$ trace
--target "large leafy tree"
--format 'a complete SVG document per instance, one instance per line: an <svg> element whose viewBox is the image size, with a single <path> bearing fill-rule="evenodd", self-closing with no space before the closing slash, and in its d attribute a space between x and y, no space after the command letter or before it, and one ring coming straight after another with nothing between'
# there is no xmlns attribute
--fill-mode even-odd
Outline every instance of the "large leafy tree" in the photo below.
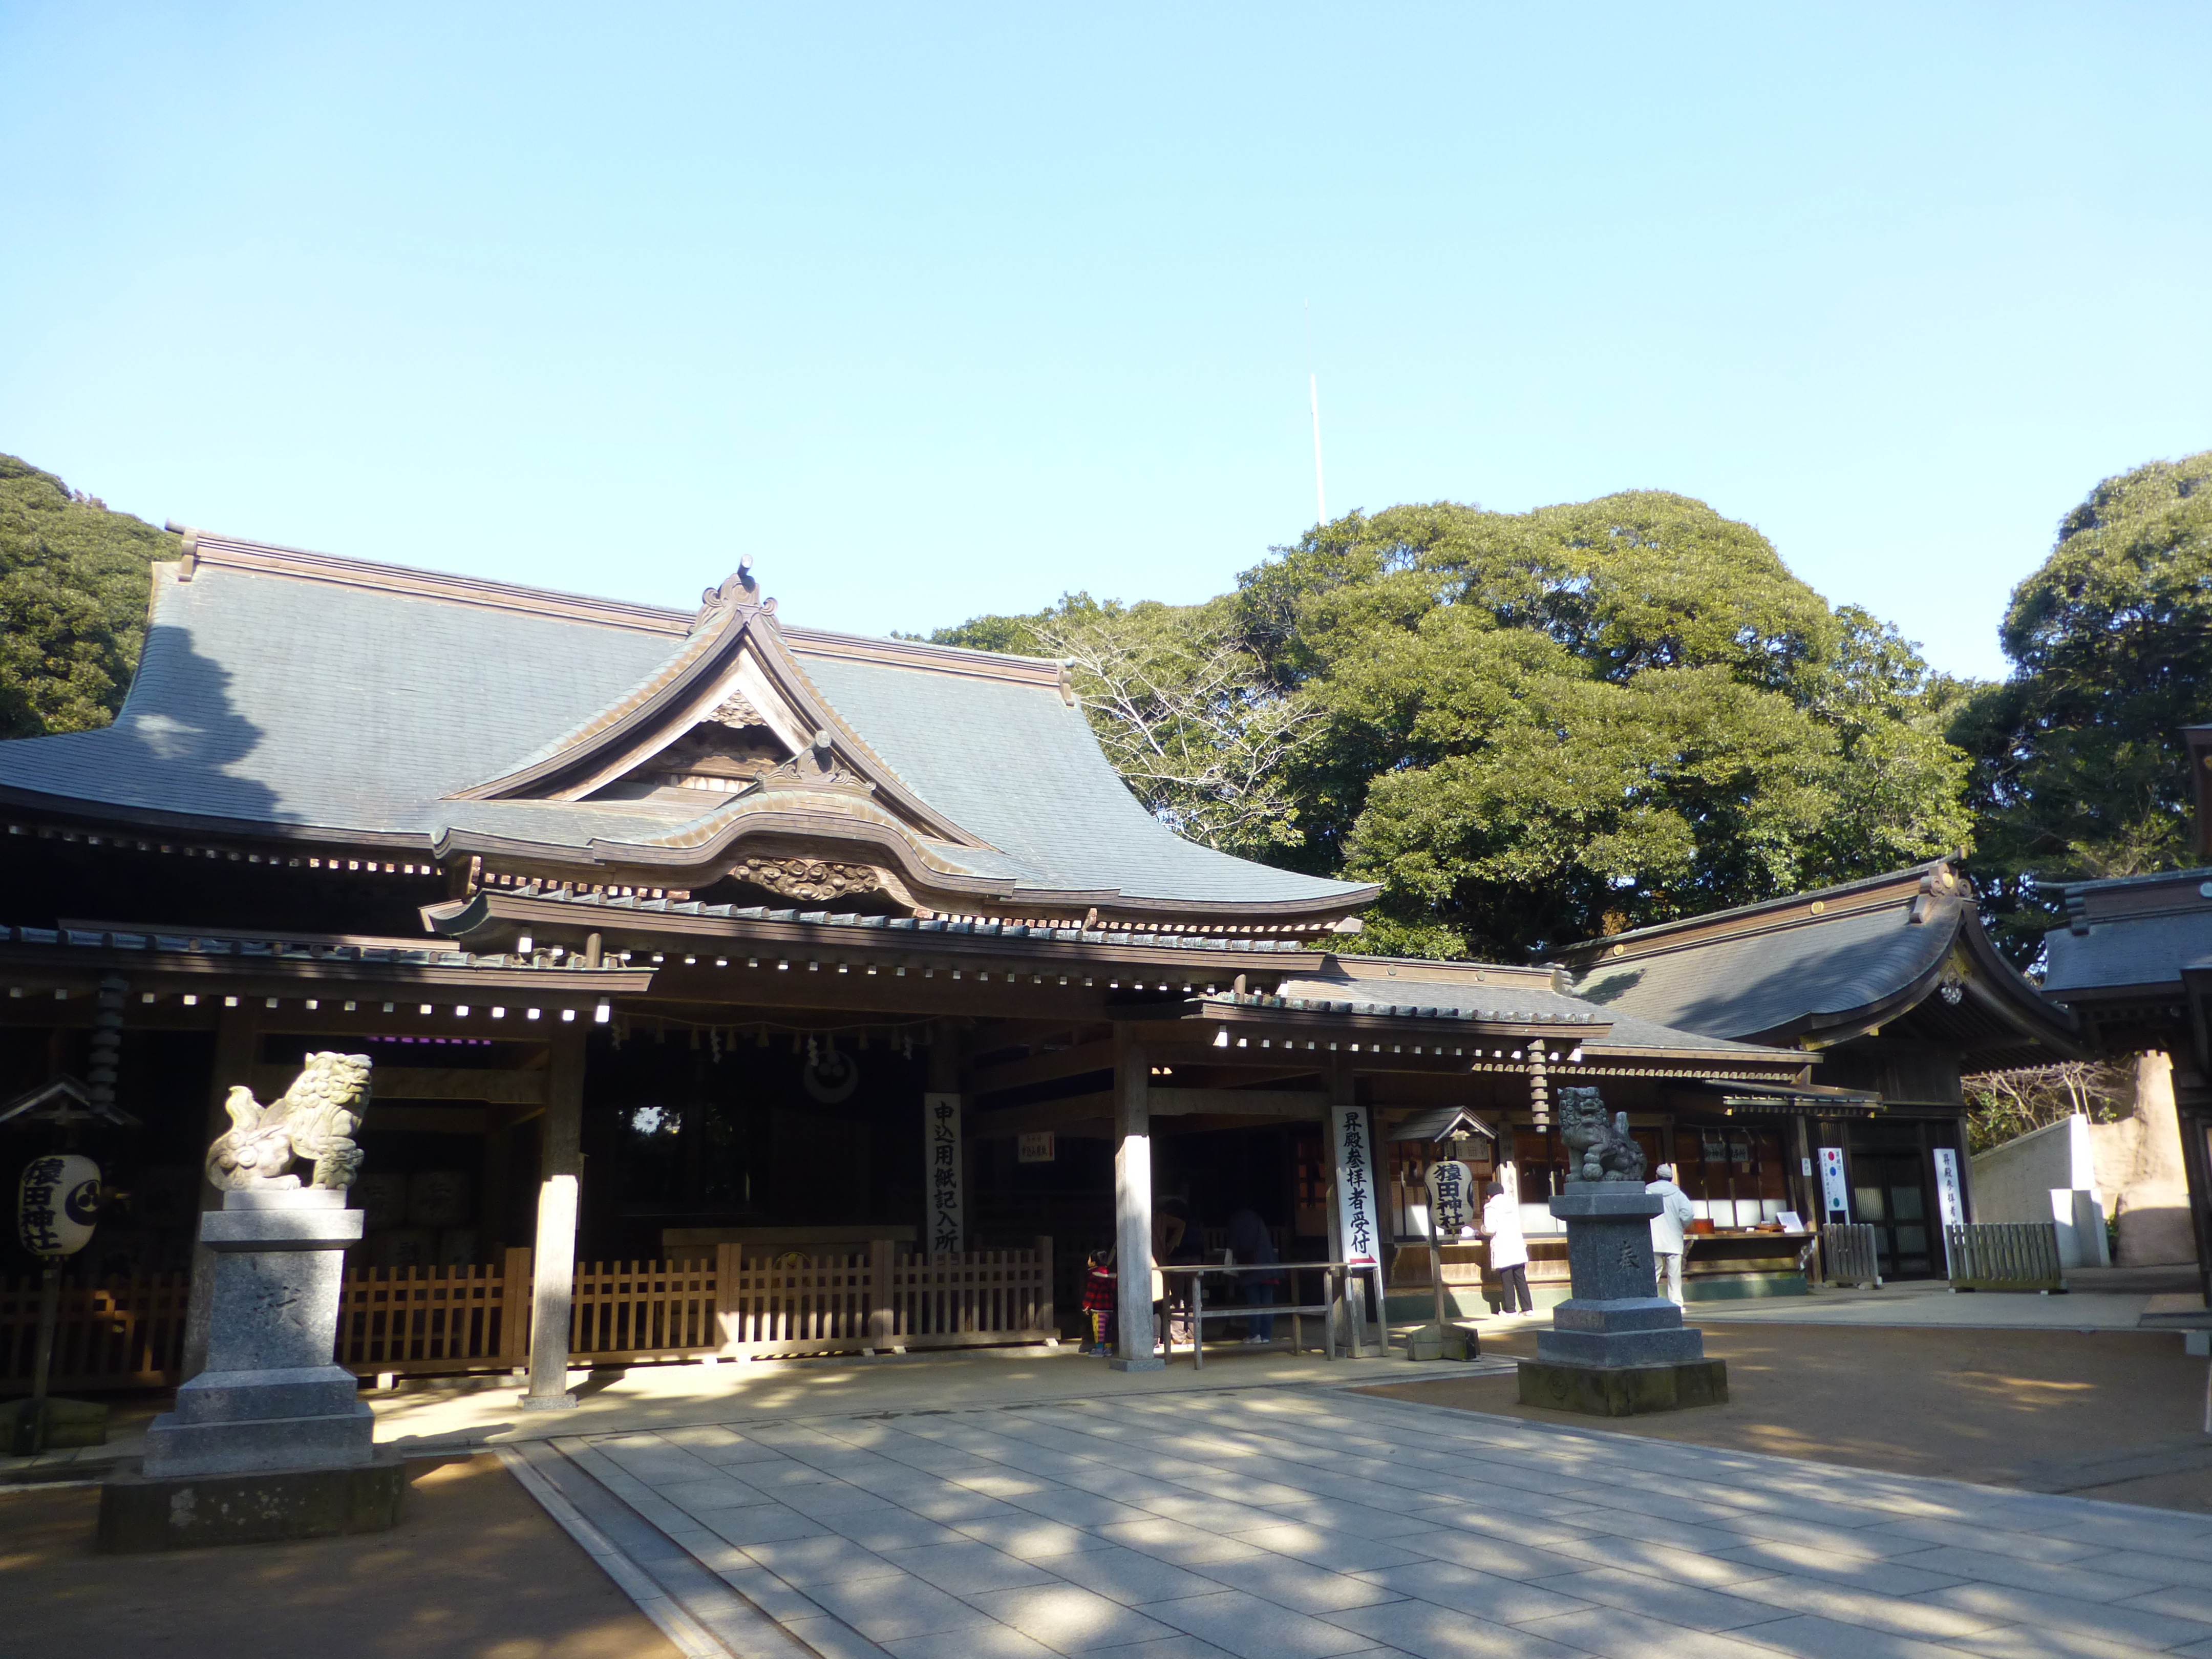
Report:
<svg viewBox="0 0 2212 1659"><path fill-rule="evenodd" d="M1238 597L1249 637L1279 679L1328 719L1328 735L1292 758L1293 787L1308 831L1300 861L1382 882L1386 896L1370 922L1379 945L1437 954L1525 955L1583 938L1891 867L1963 845L1970 825L1960 803L1965 762L1937 729L1940 709L1953 694L1890 628L1856 609L1834 610L1790 574L1760 533L1680 495L1640 491L1516 515L1443 502L1349 517L1318 529L1243 579Z"/></svg>
<svg viewBox="0 0 2212 1659"><path fill-rule="evenodd" d="M2191 863L2191 788L2177 727L2212 721L2212 450L2172 462L2156 462L2103 482L2062 521L2051 556L2014 591L1999 635L2014 671L2005 682L1979 689L1954 711L1950 734L1974 759L1971 800L1980 821L1976 872L2006 946L2023 963L2034 959L2045 929L2058 921L2054 898L2038 882L2132 875Z"/></svg>
<svg viewBox="0 0 2212 1659"><path fill-rule="evenodd" d="M60 479L11 456L0 455L0 739L82 730L106 725L119 708L144 639L149 563L177 554L178 538L68 488Z"/></svg>
<svg viewBox="0 0 2212 1659"><path fill-rule="evenodd" d="M1199 607L1101 605L1079 595L1032 617L984 617L933 636L941 641L1070 658L1103 744L1141 799L1185 833L1272 861L1381 882L1386 896L1369 920L1374 948L1428 954L1518 957L1583 937L1907 863L1962 844L1970 826L1960 803L1965 763L1938 729L1957 688L1932 676L1896 631L1856 609L1834 610L1788 572L1763 536L1686 497L1641 492L1516 515L1445 503L1352 515L1317 529L1243 577L1237 593Z"/></svg>

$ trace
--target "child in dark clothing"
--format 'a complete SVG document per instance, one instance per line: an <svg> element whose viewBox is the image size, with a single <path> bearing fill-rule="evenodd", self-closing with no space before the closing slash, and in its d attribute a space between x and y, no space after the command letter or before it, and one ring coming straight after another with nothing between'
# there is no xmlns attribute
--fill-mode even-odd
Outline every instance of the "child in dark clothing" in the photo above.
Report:
<svg viewBox="0 0 2212 1659"><path fill-rule="evenodd" d="M1110 1352L1109 1336L1115 1305L1115 1273L1110 1251L1098 1250L1090 1253L1081 1306L1091 1322L1091 1343L1085 1352L1102 1357Z"/></svg>

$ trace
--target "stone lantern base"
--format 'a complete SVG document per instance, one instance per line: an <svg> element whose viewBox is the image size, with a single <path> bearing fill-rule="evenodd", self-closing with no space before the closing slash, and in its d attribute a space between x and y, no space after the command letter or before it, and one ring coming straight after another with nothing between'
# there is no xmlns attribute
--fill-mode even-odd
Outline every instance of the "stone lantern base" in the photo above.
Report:
<svg viewBox="0 0 2212 1659"><path fill-rule="evenodd" d="M1522 1404L1603 1416L1624 1416L1727 1402L1725 1363L1704 1357L1701 1332L1684 1325L1680 1308L1656 1293L1649 1226L1662 1201L1633 1182L1571 1182L1548 1207L1567 1224L1573 1296L1555 1307L1553 1329L1539 1334L1537 1359L1519 1363L1519 1398Z"/></svg>

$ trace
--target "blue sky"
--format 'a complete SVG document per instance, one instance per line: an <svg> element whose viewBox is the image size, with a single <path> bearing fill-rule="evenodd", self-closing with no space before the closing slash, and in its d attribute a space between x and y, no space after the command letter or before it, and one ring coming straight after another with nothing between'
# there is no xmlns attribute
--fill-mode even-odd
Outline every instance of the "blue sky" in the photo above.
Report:
<svg viewBox="0 0 2212 1659"><path fill-rule="evenodd" d="M1893 619L1953 672L2000 673L1994 630L2010 587L2047 552L2057 518L2104 475L2212 445L2211 9L2202 5L1448 8L132 7L0 2L0 153L9 158L0 444L125 509L296 546L681 605L750 554L788 621L876 633L1040 605L1061 592L1196 600L1312 524L1307 307L1332 512L1448 497L1510 510L1641 486L1683 491L1760 526L1815 587Z"/></svg>

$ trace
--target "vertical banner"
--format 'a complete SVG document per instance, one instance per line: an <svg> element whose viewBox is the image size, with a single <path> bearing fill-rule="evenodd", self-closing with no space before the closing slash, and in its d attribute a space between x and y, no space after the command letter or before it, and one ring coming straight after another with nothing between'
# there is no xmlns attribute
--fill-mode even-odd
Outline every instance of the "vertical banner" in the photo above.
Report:
<svg viewBox="0 0 2212 1659"><path fill-rule="evenodd" d="M1948 1277L1950 1272L1949 1228L1966 1224L1958 1153L1954 1149L1939 1148L1934 1150L1938 1214L1944 1241Z"/></svg>
<svg viewBox="0 0 2212 1659"><path fill-rule="evenodd" d="M1818 1152L1823 1198L1824 1221L1849 1221L1849 1206L1843 1148L1822 1147Z"/></svg>
<svg viewBox="0 0 2212 1659"><path fill-rule="evenodd" d="M1379 1250L1381 1232L1375 1187L1369 1116L1366 1108L1340 1105L1330 1109L1336 1158L1336 1188L1344 1259L1354 1267L1380 1266Z"/></svg>
<svg viewBox="0 0 2212 1659"><path fill-rule="evenodd" d="M957 1253L964 1249L964 1199L960 1114L961 1097L955 1093L925 1093L924 1099L927 1195L926 1246L930 1254Z"/></svg>

